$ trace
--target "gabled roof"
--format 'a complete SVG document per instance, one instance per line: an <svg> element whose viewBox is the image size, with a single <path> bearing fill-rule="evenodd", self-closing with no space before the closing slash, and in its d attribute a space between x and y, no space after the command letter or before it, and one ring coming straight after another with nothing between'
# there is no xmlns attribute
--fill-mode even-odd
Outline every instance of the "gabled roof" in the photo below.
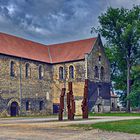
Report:
<svg viewBox="0 0 140 140"><path fill-rule="evenodd" d="M96 38L91 38L89 39L88 39L76 41L69 42L65 43L50 45L48 45L52 59L52 63L55 63L64 62L78 60L84 59L86 53L92 52L91 51L94 45Z"/></svg>
<svg viewBox="0 0 140 140"><path fill-rule="evenodd" d="M45 45L31 41L24 39L11 35L6 34L4 33L0 33L0 53L3 54L19 57L28 59L35 60L48 63L59 63L63 62L74 61L84 59L85 53L90 53L95 43L97 38L93 38L82 40L69 42L65 43L49 45Z"/></svg>

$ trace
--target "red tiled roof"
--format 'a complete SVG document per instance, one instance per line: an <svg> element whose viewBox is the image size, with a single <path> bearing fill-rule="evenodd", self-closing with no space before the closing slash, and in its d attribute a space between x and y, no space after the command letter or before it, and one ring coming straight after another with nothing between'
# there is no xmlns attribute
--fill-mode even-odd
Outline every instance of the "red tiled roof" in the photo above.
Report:
<svg viewBox="0 0 140 140"><path fill-rule="evenodd" d="M0 53L14 56L19 57L35 60L41 61L44 62L50 62L50 59L48 54L48 50L46 46L41 44L30 41L24 39L9 35L2 33L0 33Z"/></svg>
<svg viewBox="0 0 140 140"><path fill-rule="evenodd" d="M14 36L3 33L0 33L0 53L3 54L10 55L23 58L40 61L43 62L51 63L55 63L71 61L77 60L84 59L84 57L85 53L89 53L92 49L97 38L93 38L82 40L69 42L65 43L49 45L45 45L41 44L31 41L27 40Z"/></svg>
<svg viewBox="0 0 140 140"><path fill-rule="evenodd" d="M56 63L68 61L79 60L83 59L85 57L85 53L89 53L92 49L94 45L96 38L92 38L88 39L82 40L70 42L60 44L48 45L52 59L52 63Z"/></svg>

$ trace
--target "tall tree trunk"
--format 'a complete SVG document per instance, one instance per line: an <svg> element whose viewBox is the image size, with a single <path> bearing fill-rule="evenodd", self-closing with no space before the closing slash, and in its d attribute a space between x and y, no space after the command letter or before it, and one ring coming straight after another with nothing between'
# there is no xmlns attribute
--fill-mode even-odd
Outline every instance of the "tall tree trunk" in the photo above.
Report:
<svg viewBox="0 0 140 140"><path fill-rule="evenodd" d="M129 96L130 92L130 62L131 61L127 60L127 98ZM127 108L126 109L128 110L126 110L129 114L131 110L130 109L130 100L127 100Z"/></svg>

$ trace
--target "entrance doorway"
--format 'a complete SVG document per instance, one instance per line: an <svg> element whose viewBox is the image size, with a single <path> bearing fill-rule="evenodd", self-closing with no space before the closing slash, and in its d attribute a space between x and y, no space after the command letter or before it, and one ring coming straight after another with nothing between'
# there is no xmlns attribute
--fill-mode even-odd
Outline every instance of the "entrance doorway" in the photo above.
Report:
<svg viewBox="0 0 140 140"><path fill-rule="evenodd" d="M16 102L12 102L11 104L10 111L10 115L13 116L17 116L18 114L18 103Z"/></svg>

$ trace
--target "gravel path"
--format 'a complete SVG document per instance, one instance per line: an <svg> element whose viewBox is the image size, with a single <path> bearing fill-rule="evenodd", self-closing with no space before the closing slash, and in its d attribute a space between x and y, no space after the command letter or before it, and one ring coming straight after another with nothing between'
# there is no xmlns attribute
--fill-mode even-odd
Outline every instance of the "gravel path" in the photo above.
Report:
<svg viewBox="0 0 140 140"><path fill-rule="evenodd" d="M67 126L67 125L74 124L78 124L82 123L87 124L92 123L109 121L116 120L136 119L140 119L140 117L94 117L94 119L92 120L86 120L70 121L66 121L60 122L56 121L56 118L50 118L52 119L46 118L24 118L4 119L0 119L0 140L140 140L140 135L123 133L115 132L109 132L98 130L86 130L68 127Z"/></svg>

